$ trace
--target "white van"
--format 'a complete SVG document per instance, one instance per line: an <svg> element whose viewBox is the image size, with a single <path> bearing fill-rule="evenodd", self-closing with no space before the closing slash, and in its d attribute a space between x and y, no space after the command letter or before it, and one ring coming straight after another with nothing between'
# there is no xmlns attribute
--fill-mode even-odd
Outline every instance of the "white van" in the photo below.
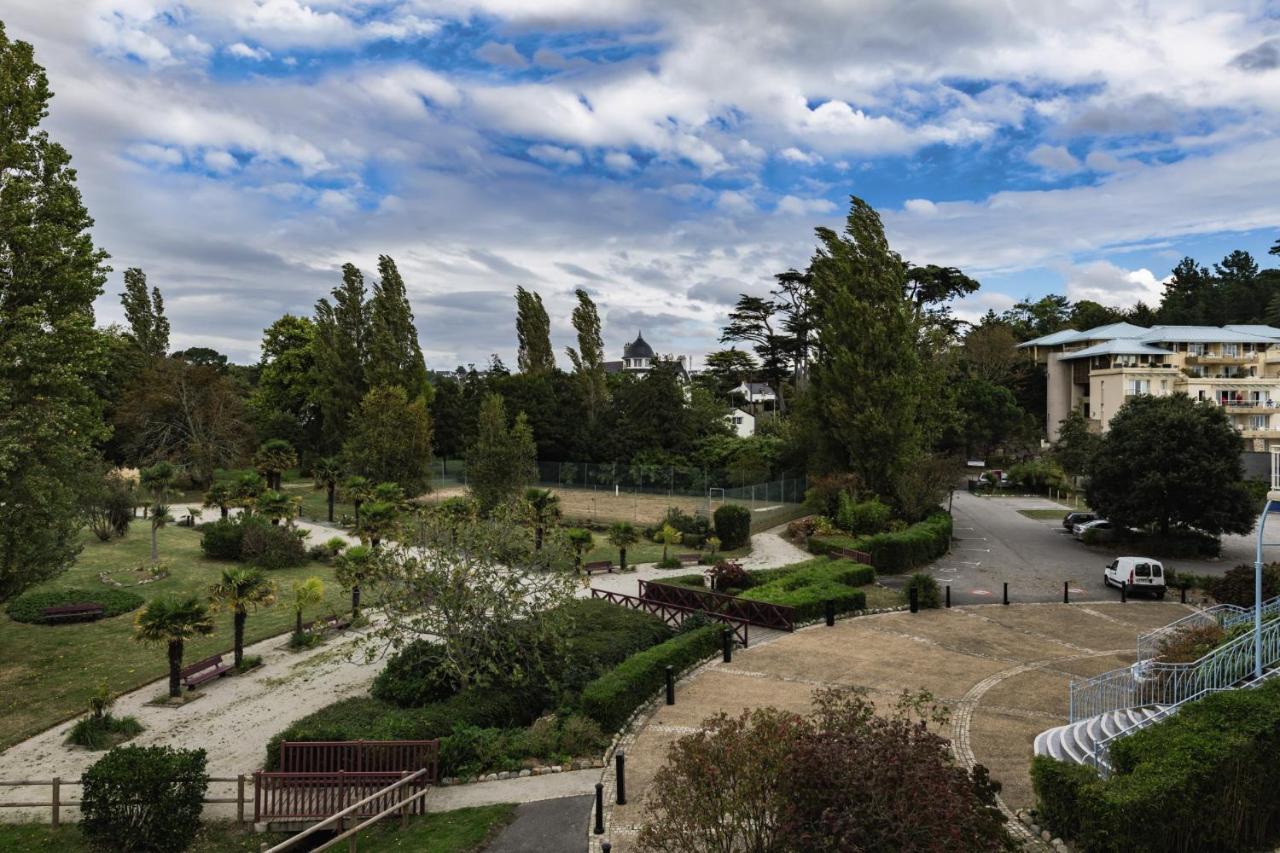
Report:
<svg viewBox="0 0 1280 853"><path fill-rule="evenodd" d="M1165 596L1166 590L1165 572L1161 563L1151 558L1138 556L1121 556L1104 568L1104 585L1122 587L1129 595L1139 591L1151 593L1162 600Z"/></svg>

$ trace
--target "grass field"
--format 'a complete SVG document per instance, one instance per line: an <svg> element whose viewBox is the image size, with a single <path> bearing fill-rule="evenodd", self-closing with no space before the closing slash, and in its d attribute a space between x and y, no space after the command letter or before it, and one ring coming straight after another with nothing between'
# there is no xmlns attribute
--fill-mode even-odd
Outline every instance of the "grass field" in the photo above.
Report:
<svg viewBox="0 0 1280 853"><path fill-rule="evenodd" d="M1021 509L1017 512L1026 517L1038 520L1055 520L1061 522L1066 513L1073 511L1067 508L1060 509Z"/></svg>
<svg viewBox="0 0 1280 853"><path fill-rule="evenodd" d="M396 820L385 823L356 835L359 850L365 853L390 853L394 851L414 851L418 853L477 853L513 819L515 806L504 804L435 813L413 818L407 828L401 831ZM74 823L57 828L40 824L0 824L0 849L10 853L90 853L94 850ZM210 822L205 824L193 845L189 848L190 853L250 853L258 850L261 843L274 844L286 839L286 835L275 833L260 834L227 822Z"/></svg>
<svg viewBox="0 0 1280 853"><path fill-rule="evenodd" d="M0 667L0 750L84 710L89 697L102 682L115 694L126 692L167 674L164 648L145 646L133 640L133 613L95 622L49 625L21 623L0 615L0 648L5 651ZM170 577L132 590L147 599L171 593L204 595L228 562L206 559L199 549L199 532L171 525L160 531L160 555L170 568ZM139 518L125 538L102 543L86 532L84 548L74 566L58 578L32 588L37 591L70 588L105 589L97 577L99 572L133 568L149 560L149 527ZM302 567L269 572L285 594L292 582L315 574L325 581L326 602L306 617L347 609L350 600L335 581L332 567L310 562ZM249 614L245 643L251 643L290 630L293 612L284 604ZM187 643L185 657L189 662L231 649L231 614L216 615L216 634Z"/></svg>

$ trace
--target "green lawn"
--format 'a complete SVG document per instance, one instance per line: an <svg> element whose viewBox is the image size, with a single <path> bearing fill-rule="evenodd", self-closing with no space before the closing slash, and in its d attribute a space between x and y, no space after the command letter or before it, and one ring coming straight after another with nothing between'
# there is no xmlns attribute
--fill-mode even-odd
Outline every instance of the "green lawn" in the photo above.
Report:
<svg viewBox="0 0 1280 853"><path fill-rule="evenodd" d="M365 853L387 853L391 851L415 851L419 853L477 853L513 819L515 806L505 804L434 813L412 819L409 826L402 832L397 821L387 822L357 835L358 849ZM13 853L89 853L93 850L75 824L65 825L57 829L41 824L0 824L0 850ZM261 843L276 844L288 836L276 833L262 834L225 822L211 822L206 824L189 850L193 853L254 853Z"/></svg>
<svg viewBox="0 0 1280 853"><path fill-rule="evenodd" d="M115 694L126 692L167 674L165 649L141 645L131 638L134 613L90 623L43 625L14 622L6 615L0 616L0 648L5 652L0 668L0 750L84 710L89 697L104 681ZM228 562L206 559L199 549L199 532L171 525L160 531L160 558L170 564L170 577L132 590L148 599L169 593L204 594ZM138 518L125 538L103 543L85 532L83 550L71 570L33 589L103 588L97 572L132 568L149 560L149 526ZM292 582L315 574L326 584L326 603L306 617L346 609L350 600L335 581L332 567L310 562L302 567L269 572L285 594ZM294 615L286 605L249 614L245 641L249 643L289 631ZM229 612L216 616L216 633L187 644L186 661L230 650L232 627Z"/></svg>
<svg viewBox="0 0 1280 853"><path fill-rule="evenodd" d="M1018 510L1018 513L1026 517L1037 520L1055 520L1061 522L1067 512L1074 511L1066 508L1060 509L1024 509Z"/></svg>

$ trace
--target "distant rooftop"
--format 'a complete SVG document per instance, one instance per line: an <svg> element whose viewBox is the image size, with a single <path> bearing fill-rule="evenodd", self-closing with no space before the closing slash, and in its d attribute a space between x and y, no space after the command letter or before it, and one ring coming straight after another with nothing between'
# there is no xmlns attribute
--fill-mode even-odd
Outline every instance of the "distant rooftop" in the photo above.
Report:
<svg viewBox="0 0 1280 853"><path fill-rule="evenodd" d="M1115 339L1093 345L1080 350L1066 353L1061 356L1061 360L1068 360L1085 358L1104 355L1172 355L1170 351L1139 341L1128 339Z"/></svg>
<svg viewBox="0 0 1280 853"><path fill-rule="evenodd" d="M1020 344L1018 348L1063 346L1071 344L1125 340L1153 343L1280 343L1280 329L1271 326L1239 324L1221 327L1213 326L1178 326L1162 325L1146 328L1122 322L1080 331L1069 329L1061 330Z"/></svg>

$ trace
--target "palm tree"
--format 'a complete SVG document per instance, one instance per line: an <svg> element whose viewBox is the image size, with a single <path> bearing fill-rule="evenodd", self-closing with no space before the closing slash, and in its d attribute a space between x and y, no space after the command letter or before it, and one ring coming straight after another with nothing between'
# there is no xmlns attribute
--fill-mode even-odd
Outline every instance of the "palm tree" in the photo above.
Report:
<svg viewBox="0 0 1280 853"><path fill-rule="evenodd" d="M276 601L276 584L269 580L261 570L238 568L224 568L220 580L211 586L210 593L214 613L223 608L233 611L234 645L234 663L239 668L243 662L243 646L245 625L249 608L271 607Z"/></svg>
<svg viewBox="0 0 1280 853"><path fill-rule="evenodd" d="M267 490L257 497L255 507L257 512L271 521L274 526L283 518L292 520L294 505L291 497L280 492L272 490Z"/></svg>
<svg viewBox="0 0 1280 853"><path fill-rule="evenodd" d="M571 528L564 532L568 542L573 551L575 559L575 569L581 569L582 555L592 547L594 539L590 530L579 528Z"/></svg>
<svg viewBox="0 0 1280 853"><path fill-rule="evenodd" d="M181 671L185 641L194 637L214 633L214 624L207 607L194 595L184 599L172 595L163 598L153 599L135 618L135 640L145 643L167 643L169 674L169 697L181 697Z"/></svg>
<svg viewBox="0 0 1280 853"><path fill-rule="evenodd" d="M682 533L670 524L664 524L657 536L658 541L662 543L664 547L662 560L665 564L668 559L668 550L670 545L679 544L682 540Z"/></svg>
<svg viewBox="0 0 1280 853"><path fill-rule="evenodd" d="M296 451L288 441L276 438L268 440L262 444L253 459L255 468L266 478L268 488L278 491L281 487L283 472L299 464Z"/></svg>
<svg viewBox="0 0 1280 853"><path fill-rule="evenodd" d="M233 505L242 507L247 515L251 512L255 502L265 489L265 482L261 476L254 472L245 472L240 475L232 486Z"/></svg>
<svg viewBox="0 0 1280 853"><path fill-rule="evenodd" d="M626 570L626 551L629 546L639 541L640 535L636 528L631 523L625 522L614 523L608 530L608 541L619 550L619 565L621 570Z"/></svg>
<svg viewBox="0 0 1280 853"><path fill-rule="evenodd" d="M295 634L300 636L303 632L303 612L306 607L322 602L324 597L324 585L322 580L315 575L302 581L293 583L292 588L294 599L293 606L295 610Z"/></svg>
<svg viewBox="0 0 1280 853"><path fill-rule="evenodd" d="M355 516L355 524L358 529L360 525L360 513L362 505L372 498L373 493L372 486L368 478L357 475L347 476L342 485L342 491L345 499L353 505Z"/></svg>
<svg viewBox="0 0 1280 853"><path fill-rule="evenodd" d="M376 500L365 505L363 515L357 529L357 533L362 541L368 541L373 548L377 548L383 538L389 535L395 528L399 518L400 510L394 503Z"/></svg>
<svg viewBox="0 0 1280 853"><path fill-rule="evenodd" d="M560 497L549 489L530 488L525 491L524 499L530 522L534 527L535 533L535 552L542 549L545 529L561 517Z"/></svg>
<svg viewBox="0 0 1280 853"><path fill-rule="evenodd" d="M373 489L369 499L392 504L398 508L402 508L405 504L405 497L404 490L397 482L385 481L377 484Z"/></svg>
<svg viewBox="0 0 1280 853"><path fill-rule="evenodd" d="M153 466L143 469L140 473L140 484L151 494L152 504L150 509L151 519L151 563L159 562L158 549L158 529L164 526L171 518L164 500L169 495L171 485L176 473L174 466L165 460Z"/></svg>
<svg viewBox="0 0 1280 853"><path fill-rule="evenodd" d="M220 511L221 519L227 519L229 508L233 504L234 498L233 489L226 482L215 482L205 493L203 499L203 506L208 508L217 507Z"/></svg>
<svg viewBox="0 0 1280 853"><path fill-rule="evenodd" d="M362 584L371 577L374 566L373 558L375 554L371 546L357 545L346 549L336 560L335 572L339 583L350 590L352 615L357 617L359 610Z"/></svg>
<svg viewBox="0 0 1280 853"><path fill-rule="evenodd" d="M328 523L333 523L336 492L342 473L339 460L334 457L326 457L317 461L313 467L313 479L316 489L323 488L327 490Z"/></svg>

